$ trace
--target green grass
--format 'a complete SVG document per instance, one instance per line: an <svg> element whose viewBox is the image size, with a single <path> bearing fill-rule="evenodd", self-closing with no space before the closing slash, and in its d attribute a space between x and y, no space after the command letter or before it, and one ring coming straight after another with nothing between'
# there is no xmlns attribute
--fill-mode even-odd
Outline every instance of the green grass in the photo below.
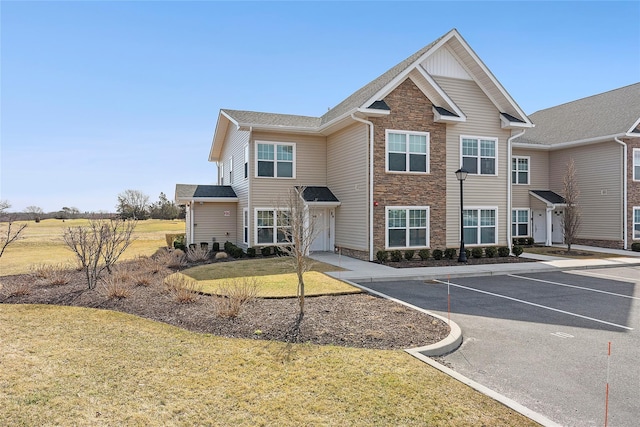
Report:
<svg viewBox="0 0 640 427"><path fill-rule="evenodd" d="M222 338L188 331L122 313L73 307L25 305L0 305L0 324L4 325L0 345L0 425L179 425L228 425L251 426L262 425L439 426L534 426L533 422L400 351L382 351Z"/></svg>
<svg viewBox="0 0 640 427"><path fill-rule="evenodd" d="M182 273L198 281L204 293L219 294L219 287L225 283L241 277L255 278L259 288L258 297L295 297L297 293L297 275L292 272L293 266L283 257L277 258L251 259L229 262L221 262L203 265L184 270ZM306 296L348 293L357 293L361 291L352 286L323 274L322 272L342 270L338 267L319 262L314 262L311 271L304 274Z"/></svg>
<svg viewBox="0 0 640 427"><path fill-rule="evenodd" d="M27 221L28 226L24 231L21 239L10 245L0 259L0 276L27 273L31 265L45 263L49 264L58 263L75 263L75 256L64 244L62 237L65 228L86 225L89 220L83 219L64 220L48 219L37 223L33 221ZM140 255L151 255L160 248L166 246L165 233L175 233L184 232L185 228L184 221L147 220L138 222L134 235L135 240L123 255L122 259L132 259Z"/></svg>

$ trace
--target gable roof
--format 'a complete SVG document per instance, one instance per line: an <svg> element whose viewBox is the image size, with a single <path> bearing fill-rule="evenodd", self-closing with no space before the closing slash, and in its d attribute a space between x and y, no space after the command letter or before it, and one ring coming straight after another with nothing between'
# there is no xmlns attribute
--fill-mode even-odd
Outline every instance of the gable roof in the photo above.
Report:
<svg viewBox="0 0 640 427"><path fill-rule="evenodd" d="M564 198L560 195L552 191L546 190L529 190L529 194L549 205L564 205L566 202Z"/></svg>
<svg viewBox="0 0 640 427"><path fill-rule="evenodd" d="M222 109L219 114L218 121L214 135L209 160L217 161L228 127L232 124L241 130L258 129L325 134L338 127L341 122L352 123L351 114L357 114L363 117L389 114L388 106L380 101L407 78L419 81L418 86L433 101L436 118L445 122L457 122L466 120L464 114L428 73L425 65L428 58L443 49L458 62L465 75L474 80L501 113L501 122L505 128L516 127L530 127L534 125L462 37L455 28L444 35L411 55L372 81L362 87L320 117L316 117Z"/></svg>
<svg viewBox="0 0 640 427"><path fill-rule="evenodd" d="M211 185L200 185L176 184L175 196L175 200L179 202L197 201L218 202L222 202L237 201L238 199L235 192L231 186Z"/></svg>
<svg viewBox="0 0 640 427"><path fill-rule="evenodd" d="M551 145L565 143L595 142L616 137L633 136L628 134L636 133L638 137L637 129L640 123L640 83L634 84L539 111L530 115L531 119L535 121L536 127L527 131L523 136L517 139L516 143Z"/></svg>

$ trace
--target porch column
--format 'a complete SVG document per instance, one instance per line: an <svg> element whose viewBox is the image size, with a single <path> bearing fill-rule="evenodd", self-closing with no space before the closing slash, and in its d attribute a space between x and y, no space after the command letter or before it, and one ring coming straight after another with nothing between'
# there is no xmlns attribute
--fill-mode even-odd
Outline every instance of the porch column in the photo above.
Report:
<svg viewBox="0 0 640 427"><path fill-rule="evenodd" d="M552 246L552 213L554 208L552 207L547 207L546 210L546 239L545 246Z"/></svg>

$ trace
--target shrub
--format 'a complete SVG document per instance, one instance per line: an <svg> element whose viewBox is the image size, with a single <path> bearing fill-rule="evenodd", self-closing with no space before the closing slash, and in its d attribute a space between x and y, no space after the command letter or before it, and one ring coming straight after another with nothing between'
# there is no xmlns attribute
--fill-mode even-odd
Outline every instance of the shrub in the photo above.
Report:
<svg viewBox="0 0 640 427"><path fill-rule="evenodd" d="M388 252L383 250L379 250L378 252L377 250L376 256L377 260L381 263L383 263L387 262L388 258Z"/></svg>
<svg viewBox="0 0 640 427"><path fill-rule="evenodd" d="M402 259L402 252L398 250L392 250L390 254L391 261L396 262L400 262Z"/></svg>
<svg viewBox="0 0 640 427"><path fill-rule="evenodd" d="M518 257L523 253L523 248L520 246L516 246L518 245L514 246L512 250L515 256Z"/></svg>
<svg viewBox="0 0 640 427"><path fill-rule="evenodd" d="M228 254L225 252L219 252L215 254L215 259L217 260L222 259L226 259L228 258Z"/></svg>
<svg viewBox="0 0 640 427"><path fill-rule="evenodd" d="M526 245L529 246L533 246L534 244L534 239L532 237L528 237L527 239L526 237Z"/></svg>
<svg viewBox="0 0 640 427"><path fill-rule="evenodd" d="M45 284L55 286L68 284L71 279L70 266L63 263L58 263L54 264L36 264L30 267L30 275L35 279L39 279Z"/></svg>
<svg viewBox="0 0 640 427"><path fill-rule="evenodd" d="M220 243L218 242L213 242L212 249L213 252L219 252L220 250Z"/></svg>
<svg viewBox="0 0 640 427"><path fill-rule="evenodd" d="M496 256L497 252L497 251L496 247L486 247L484 251L487 258L493 258Z"/></svg>
<svg viewBox="0 0 640 427"><path fill-rule="evenodd" d="M455 248L446 248L444 251L444 257L447 259L453 260L456 257L457 251Z"/></svg>
<svg viewBox="0 0 640 427"><path fill-rule="evenodd" d="M510 252L508 247L502 246L498 248L498 253L499 257L508 257Z"/></svg>
<svg viewBox="0 0 640 427"><path fill-rule="evenodd" d="M640 252L640 242L634 242L636 243L632 243L631 247L632 251L636 252Z"/></svg>
<svg viewBox="0 0 640 427"><path fill-rule="evenodd" d="M167 246L169 248L175 248L175 243L177 242L183 246L186 238L186 234L184 233L168 233L164 235L166 240Z"/></svg>
<svg viewBox="0 0 640 427"><path fill-rule="evenodd" d="M256 278L241 277L223 282L219 289L220 297L214 299L214 309L217 317L228 318L234 318L238 316L242 307L249 302L255 299L258 293L258 283Z"/></svg>
<svg viewBox="0 0 640 427"><path fill-rule="evenodd" d="M175 249L174 251L168 252L167 263L167 267L172 268L179 268L187 265L187 261L186 256L184 252L179 249Z"/></svg>
<svg viewBox="0 0 640 427"><path fill-rule="evenodd" d="M409 261L413 259L415 254L415 251L413 250L406 250L404 253L404 258Z"/></svg>
<svg viewBox="0 0 640 427"><path fill-rule="evenodd" d="M265 247L261 247L260 250L263 257L267 257L271 255L271 247L267 246L263 246Z"/></svg>
<svg viewBox="0 0 640 427"><path fill-rule="evenodd" d="M103 286L104 286L107 298L112 299L124 299L130 297L132 292L130 286L126 282L127 277L120 274L113 274L103 279Z"/></svg>
<svg viewBox="0 0 640 427"><path fill-rule="evenodd" d="M245 254L242 248L240 248L236 246L234 246L231 251L231 256L237 259L242 258Z"/></svg>
<svg viewBox="0 0 640 427"><path fill-rule="evenodd" d="M230 242L230 241L226 241L224 244L224 251L230 254L231 248L236 245L232 245L234 244Z"/></svg>
<svg viewBox="0 0 640 427"><path fill-rule="evenodd" d="M252 247L251 247L247 249L247 256L251 258L257 257L256 256L256 249Z"/></svg>
<svg viewBox="0 0 640 427"><path fill-rule="evenodd" d="M439 249L435 249L432 254L435 261L436 260L441 260L443 257L443 251Z"/></svg>
<svg viewBox="0 0 640 427"><path fill-rule="evenodd" d="M175 301L182 304L192 303L196 301L201 290L201 287L198 282L180 273L176 273L165 278L164 282L165 288L172 296Z"/></svg>
<svg viewBox="0 0 640 427"><path fill-rule="evenodd" d="M133 275L132 279L133 283L137 286L140 286L147 287L151 285L151 279L148 275L143 272L138 272Z"/></svg>
<svg viewBox="0 0 640 427"><path fill-rule="evenodd" d="M425 261L426 260L430 257L430 250L428 249L421 249L418 253L419 256L421 260Z"/></svg>
<svg viewBox="0 0 640 427"><path fill-rule="evenodd" d="M17 297L30 295L31 291L30 285L30 281L26 278L22 278L16 282L9 285L5 285L7 294L10 297ZM0 289L2 289L1 285Z"/></svg>
<svg viewBox="0 0 640 427"><path fill-rule="evenodd" d="M207 247L200 246L200 247L189 245L190 246L186 253L186 257L189 262L202 262L208 260L209 257L208 244Z"/></svg>
<svg viewBox="0 0 640 427"><path fill-rule="evenodd" d="M200 242L200 248L204 250L208 251L208 242Z"/></svg>
<svg viewBox="0 0 640 427"><path fill-rule="evenodd" d="M480 247L475 247L471 249L471 253L473 258L481 258L483 255L483 249Z"/></svg>

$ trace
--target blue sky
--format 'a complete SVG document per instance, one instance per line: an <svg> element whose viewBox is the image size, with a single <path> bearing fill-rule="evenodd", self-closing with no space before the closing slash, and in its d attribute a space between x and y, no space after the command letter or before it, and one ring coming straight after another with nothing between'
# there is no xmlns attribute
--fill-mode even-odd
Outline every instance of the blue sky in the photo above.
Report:
<svg viewBox="0 0 640 427"><path fill-rule="evenodd" d="M638 82L640 77L640 2L172 2L122 1L100 2L18 2L0 1L1 38L0 67L0 199L11 201L15 212L33 204L49 212L71 205L83 211L114 211L118 194L127 189L141 190L155 202L162 191L172 199L176 183L215 184L217 169L207 159L219 109L224 108L318 116L397 63L455 27L521 107L527 113Z"/></svg>

